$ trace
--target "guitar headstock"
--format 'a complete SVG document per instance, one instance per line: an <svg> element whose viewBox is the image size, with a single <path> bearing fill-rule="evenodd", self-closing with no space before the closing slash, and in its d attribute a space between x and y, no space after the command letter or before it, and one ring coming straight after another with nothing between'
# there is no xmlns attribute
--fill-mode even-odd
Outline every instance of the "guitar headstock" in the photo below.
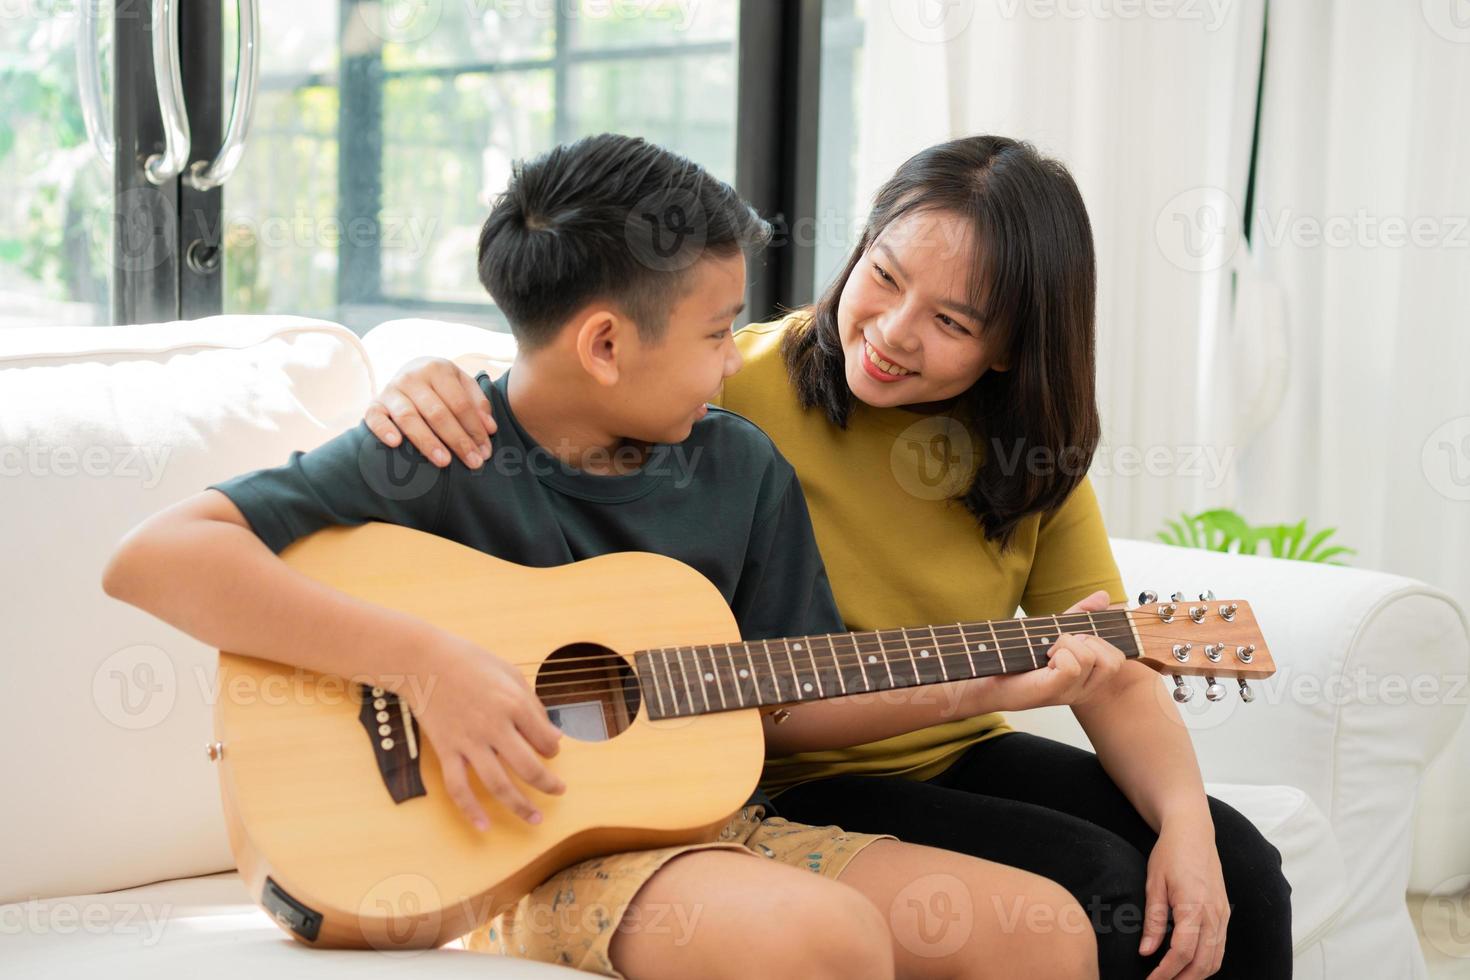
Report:
<svg viewBox="0 0 1470 980"><path fill-rule="evenodd" d="M1224 699L1227 690L1221 679L1236 679L1242 700L1249 702L1255 698L1246 681L1272 676L1276 668L1248 601L1216 598L1213 592L1205 592L1194 602L1177 592L1162 602L1154 592L1142 592L1137 606L1129 611L1141 649L1139 660L1160 673L1172 676L1175 682L1174 699L1182 704L1192 699L1194 691L1185 683L1184 676L1202 676L1206 679L1205 697L1212 702Z"/></svg>

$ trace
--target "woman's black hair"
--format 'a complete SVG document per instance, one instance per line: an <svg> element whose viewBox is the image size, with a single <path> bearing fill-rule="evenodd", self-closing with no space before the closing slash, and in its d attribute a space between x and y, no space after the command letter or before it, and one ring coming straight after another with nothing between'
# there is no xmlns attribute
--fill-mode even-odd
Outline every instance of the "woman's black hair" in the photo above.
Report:
<svg viewBox="0 0 1470 980"><path fill-rule="evenodd" d="M861 236L840 274L810 311L809 323L787 331L780 349L802 407L821 409L832 423L845 429L856 400L847 383L837 315L842 289L870 246L898 219L923 211L957 215L972 227L973 262L969 285L970 305L982 313L982 336L1008 370L987 372L955 402L952 412L981 438L983 460L961 499L991 540L1008 549L1019 523L1028 515L1057 508L1084 478L1101 438L1095 391L1095 257L1090 223L1079 190L1066 168L1023 141L981 134L935 145L909 158L879 190Z"/></svg>

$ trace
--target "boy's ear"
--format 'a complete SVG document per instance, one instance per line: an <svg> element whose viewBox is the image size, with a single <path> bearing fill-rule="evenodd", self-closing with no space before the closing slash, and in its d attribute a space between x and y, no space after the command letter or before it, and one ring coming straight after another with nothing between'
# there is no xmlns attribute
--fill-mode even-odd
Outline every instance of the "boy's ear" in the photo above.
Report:
<svg viewBox="0 0 1470 980"><path fill-rule="evenodd" d="M630 338L627 323L610 310L594 308L587 313L575 330L574 340L576 353L583 368L598 383L609 386L617 383L621 371L626 367L627 348Z"/></svg>

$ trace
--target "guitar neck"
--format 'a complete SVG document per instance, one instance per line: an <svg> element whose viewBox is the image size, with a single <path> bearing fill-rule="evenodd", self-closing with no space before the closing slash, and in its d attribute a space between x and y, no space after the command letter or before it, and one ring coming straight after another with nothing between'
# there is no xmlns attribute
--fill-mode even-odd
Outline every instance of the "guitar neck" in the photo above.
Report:
<svg viewBox="0 0 1470 980"><path fill-rule="evenodd" d="M746 708L779 705L1033 670L1048 664L1047 652L1060 633L1087 633L1105 638L1132 659L1141 655L1140 641L1126 610L1107 611L824 635L637 651L634 655L635 669L651 719L681 717Z"/></svg>

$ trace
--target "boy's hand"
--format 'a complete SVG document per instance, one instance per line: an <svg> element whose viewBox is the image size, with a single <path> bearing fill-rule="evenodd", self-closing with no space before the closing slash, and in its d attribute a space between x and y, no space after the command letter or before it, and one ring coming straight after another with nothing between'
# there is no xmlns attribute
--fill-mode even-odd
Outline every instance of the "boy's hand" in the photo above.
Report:
<svg viewBox="0 0 1470 980"><path fill-rule="evenodd" d="M366 410L363 420L378 439L390 447L398 446L405 435L415 447L437 466L449 466L450 458L446 445L453 447L455 454L470 468L477 469L489 458L491 451L489 436L498 431L488 401L473 377L449 360L438 358L420 358L406 364L385 386Z"/></svg>
<svg viewBox="0 0 1470 980"><path fill-rule="evenodd" d="M529 823L540 823L541 814L506 773L508 769L530 785L551 795L565 792L565 783L548 769L543 759L556 755L561 734L528 683L512 665L469 642L453 639L428 652L431 676L422 685L405 685L404 696L440 759L446 791L477 829L486 830L490 824L470 785L468 770L472 770L491 795ZM423 700L414 704L410 693Z"/></svg>

